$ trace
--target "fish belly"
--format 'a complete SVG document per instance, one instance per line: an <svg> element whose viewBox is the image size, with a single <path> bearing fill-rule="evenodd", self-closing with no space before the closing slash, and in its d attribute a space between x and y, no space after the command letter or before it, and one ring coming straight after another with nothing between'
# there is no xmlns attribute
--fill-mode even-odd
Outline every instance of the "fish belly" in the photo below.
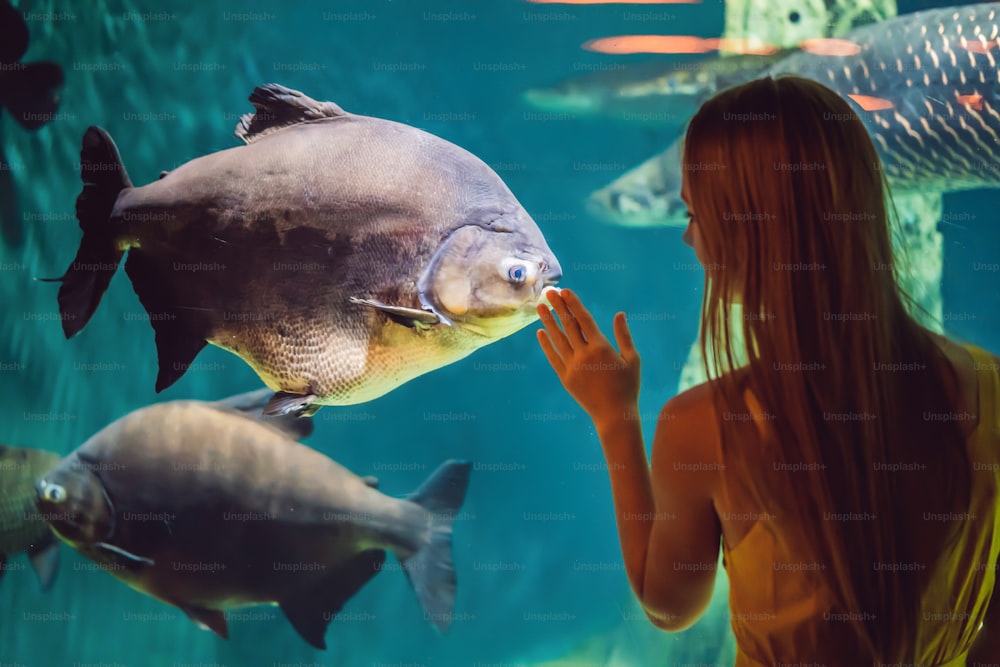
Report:
<svg viewBox="0 0 1000 667"><path fill-rule="evenodd" d="M280 326L267 325L232 327L209 342L241 357L272 390L317 395L319 405L353 405L373 400L418 377L458 361L491 342L487 337L470 334L444 324L430 331L406 327L390 321L376 313L363 313L365 321L353 323L346 317L324 329L307 321L296 322L285 319Z"/></svg>
<svg viewBox="0 0 1000 667"><path fill-rule="evenodd" d="M308 535L303 531L279 531L267 535L282 541L268 544L260 535L244 542L231 530L220 534L234 541L239 549L223 547L216 541L205 542L202 549L182 549L179 545L152 553L154 564L129 571L120 562L108 570L132 588L179 607L191 606L212 609L227 609L253 605L278 603L292 591L299 591L318 586L359 551L346 540L324 538L320 529L312 529Z"/></svg>

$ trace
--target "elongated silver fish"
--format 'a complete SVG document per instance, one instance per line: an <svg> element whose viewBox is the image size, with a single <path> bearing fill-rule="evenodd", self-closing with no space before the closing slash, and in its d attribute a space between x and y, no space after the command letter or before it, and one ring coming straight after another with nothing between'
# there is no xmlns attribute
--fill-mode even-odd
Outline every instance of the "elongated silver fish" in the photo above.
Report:
<svg viewBox="0 0 1000 667"><path fill-rule="evenodd" d="M156 390L161 391L179 379L208 342L240 356L276 394L268 413L311 414L324 405L348 405L372 400L421 375L461 359L535 321L543 290L559 281L562 269L538 227L498 175L477 157L454 144L405 124L353 114L274 83L256 88L250 98L258 112L243 117L235 133L248 144L196 158L143 187L133 187L110 135L93 126L85 134L80 158L84 187L76 203L83 236L75 259L62 277L58 298L66 337L80 333L92 316L127 250L125 269L155 331L159 366Z"/></svg>
<svg viewBox="0 0 1000 667"><path fill-rule="evenodd" d="M804 51L790 55L764 72L770 75L793 73L823 82L849 100L871 134L893 191L913 190L947 192L986 187L1000 187L1000 3L994 2L912 13L852 30L842 37L861 48L856 55L818 55ZM681 140L589 196L587 210L607 222L625 226L686 226L685 207L679 196L681 179ZM881 102L891 103L890 109L863 110Z"/></svg>
<svg viewBox="0 0 1000 667"><path fill-rule="evenodd" d="M184 611L193 621L228 639L227 608L277 603L299 634L313 647L324 649L326 628L349 599L382 570L388 550L395 554L417 595L428 620L443 633L451 624L457 578L452 563L452 526L466 493L471 463L446 461L407 499L381 494L375 479L360 477L297 440L303 433L295 422L309 422L309 418L285 417L289 423L254 416L254 393L215 403L187 400L158 403L132 412L99 431L49 471L36 484L36 506L60 538L129 586Z"/></svg>
<svg viewBox="0 0 1000 667"><path fill-rule="evenodd" d="M599 116L631 122L661 125L671 122L682 123L713 93L728 87L751 79L797 49L783 49L772 54L720 56L716 54L690 61L658 61L613 65L610 69L591 72L566 79L550 87L528 89L523 94L524 101L534 108L549 112L569 113L580 116Z"/></svg>

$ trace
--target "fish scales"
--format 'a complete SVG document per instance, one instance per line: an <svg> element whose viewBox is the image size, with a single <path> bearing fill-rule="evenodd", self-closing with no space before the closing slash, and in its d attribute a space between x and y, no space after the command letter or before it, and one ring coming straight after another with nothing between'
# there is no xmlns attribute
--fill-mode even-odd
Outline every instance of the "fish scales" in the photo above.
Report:
<svg viewBox="0 0 1000 667"><path fill-rule="evenodd" d="M767 74L795 73L825 83L843 96L862 95L891 101L893 109L857 112L872 136L888 178L895 189L915 188L938 191L952 191L1000 184L1000 70L995 56L1000 55L1000 39L987 40L984 35L997 34L999 2L917 12L892 21L890 30L881 22L852 30L848 38L860 47L860 53L849 56L823 56L801 51L772 66ZM962 47L963 36L973 49Z"/></svg>
<svg viewBox="0 0 1000 667"><path fill-rule="evenodd" d="M798 50L767 69L763 75L795 74L820 81L846 98L871 135L890 186L895 191L950 192L1000 186L1000 3L992 2L917 12L853 29L841 37L861 47L856 55L823 55ZM607 221L626 226L686 226L686 207L680 198L681 176L681 138L665 150L589 195L586 206L592 214ZM888 102L892 108L863 110L877 102Z"/></svg>

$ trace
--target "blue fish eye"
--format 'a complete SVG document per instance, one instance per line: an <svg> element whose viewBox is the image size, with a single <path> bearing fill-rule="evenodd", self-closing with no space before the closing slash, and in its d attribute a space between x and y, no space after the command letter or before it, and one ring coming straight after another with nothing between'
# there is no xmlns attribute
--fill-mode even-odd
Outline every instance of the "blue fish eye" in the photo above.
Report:
<svg viewBox="0 0 1000 667"><path fill-rule="evenodd" d="M49 483L44 486L43 492L43 496L46 501L56 503L62 503L66 498L66 491L62 486L55 484Z"/></svg>
<svg viewBox="0 0 1000 667"><path fill-rule="evenodd" d="M519 283L524 282L527 276L527 267L522 264L517 264L512 266L508 270L508 277L511 281Z"/></svg>

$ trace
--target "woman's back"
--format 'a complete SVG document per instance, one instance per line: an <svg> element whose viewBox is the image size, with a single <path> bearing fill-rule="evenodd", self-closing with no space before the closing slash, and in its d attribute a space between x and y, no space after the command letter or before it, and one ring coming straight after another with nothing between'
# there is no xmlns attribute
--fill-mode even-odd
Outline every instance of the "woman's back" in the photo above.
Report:
<svg viewBox="0 0 1000 667"><path fill-rule="evenodd" d="M996 510L1000 481L1000 360L983 350L937 337L943 352L957 372L957 386L950 388L954 410L948 413L923 415L927 421L949 419L959 423L965 436L970 467L968 503L964 506L951 499L921 497L918 487L911 487L918 495L897 498L900 505L922 507L921 520L931 529L926 540L917 539L918 549L903 562L872 564L876 567L913 573L913 583L924 588L915 660L922 665L962 665L990 600L1000 546L1000 513ZM734 631L740 649L736 667L764 664L796 663L808 655L832 665L849 664L871 658L857 644L857 622L876 621L880 611L839 609L829 581L830 569L825 559L813 557L797 543L798 527L784 516L760 508L747 490L745 472L737 462L726 458L720 445L720 481L715 501L722 525L724 562L730 579L730 602ZM733 413L745 414L765 441L769 436L768 415L748 393L746 406ZM875 522L889 518L876 512L838 515L828 512L814 518L818 521ZM941 522L958 522L960 532L944 553L936 540ZM919 460L898 461L898 472L922 468ZM806 471L790 469L789 475Z"/></svg>
<svg viewBox="0 0 1000 667"><path fill-rule="evenodd" d="M648 466L638 415L638 358L622 312L615 316L616 353L574 294L548 296L567 330L562 333L544 307L538 310L546 329L539 342L563 383L593 419L608 461L626 572L652 623L669 631L683 630L703 613L711 594L720 541L731 580L732 617L743 664L817 663L830 665L939 664L960 659L986 616L1000 638L1000 611L987 615L1000 539L996 520L1000 455L997 359L977 348L953 345L921 325L900 285L894 250L891 202L873 139L848 101L818 82L789 76L755 80L715 94L691 119L684 140L682 197L689 208L690 225L684 235L705 269L700 341L709 381L672 398L660 413ZM977 641L976 652L996 651Z"/></svg>
<svg viewBox="0 0 1000 667"><path fill-rule="evenodd" d="M796 577L822 583L831 612L857 614L851 622L825 624L831 643L852 648L858 662L912 662L921 631L923 597L935 559L964 538L967 522L924 519L962 513L970 506L971 471L963 423L956 419L968 378L957 373L969 364L914 319L912 300L900 289L892 236L892 211L878 154L864 125L845 100L819 83L795 77L764 78L724 91L705 103L691 121L685 139L685 163L725 165L725 170L692 170L685 175L697 256L708 266L703 306L702 341L717 414L743 404L747 392L771 418L758 422L719 420L720 442L734 512L752 510L775 517L754 530L774 535L781 557L817 569ZM745 314L741 321L729 318L736 302ZM770 553L753 555L771 565Z"/></svg>

